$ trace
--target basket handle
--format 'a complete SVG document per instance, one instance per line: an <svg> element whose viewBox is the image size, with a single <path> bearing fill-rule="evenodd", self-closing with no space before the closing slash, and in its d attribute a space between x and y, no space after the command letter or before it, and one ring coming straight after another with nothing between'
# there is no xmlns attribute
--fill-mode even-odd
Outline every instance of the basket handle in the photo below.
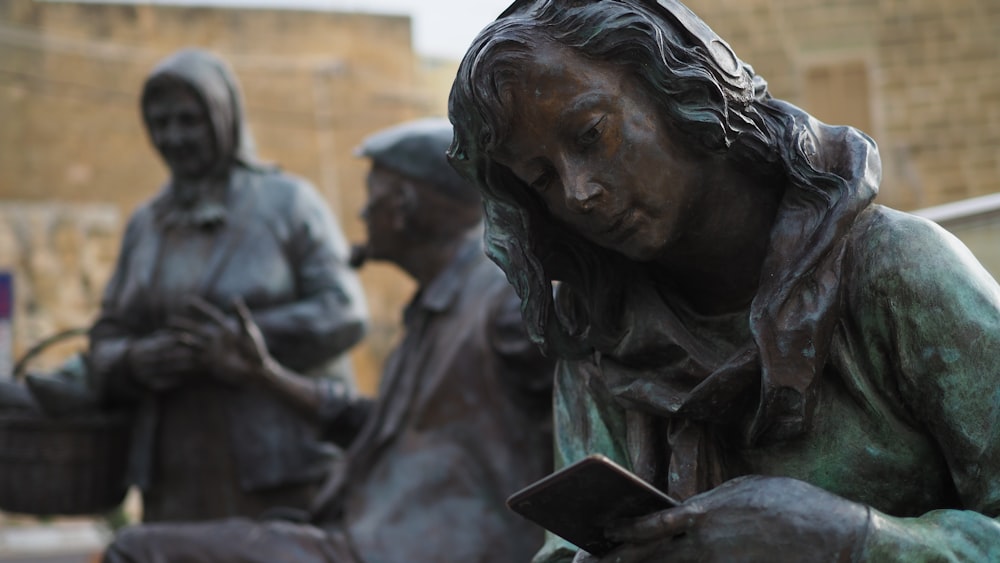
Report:
<svg viewBox="0 0 1000 563"><path fill-rule="evenodd" d="M85 335L89 332L89 327L77 327L64 330L47 337L30 347L15 364L13 370L13 377L15 380L21 378L26 370L28 362L43 351L50 346L59 342L76 336Z"/></svg>

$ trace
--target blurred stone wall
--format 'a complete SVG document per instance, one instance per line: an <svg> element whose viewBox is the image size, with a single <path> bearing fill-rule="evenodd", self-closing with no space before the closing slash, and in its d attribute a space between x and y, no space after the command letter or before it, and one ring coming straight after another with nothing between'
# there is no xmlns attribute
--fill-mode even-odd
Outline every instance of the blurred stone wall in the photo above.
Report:
<svg viewBox="0 0 1000 563"><path fill-rule="evenodd" d="M362 238L362 225L355 217L364 197L365 164L350 153L366 133L408 118L444 114L455 62L417 59L412 50L409 18L345 13L187 7L3 0L0 7L0 198L6 204L0 226L0 268L13 268L19 285L15 327L15 354L48 331L60 330L95 314L97 292L117 251L117 231L108 237L106 263L87 272L87 289L65 289L65 297L25 285L37 283L59 288L41 271L74 271L75 265L39 266L29 273L22 253L53 244L50 239L14 239L11 218L71 217L87 232L89 214L115 211L118 230L136 204L152 195L167 176L141 128L136 98L143 78L157 60L181 46L200 45L217 51L231 62L244 86L249 117L262 157L313 181L335 211L352 241ZM882 151L885 178L879 201L903 209L917 209L1000 190L1000 1L984 0L691 0L687 3L768 80L773 94L804 107L827 122L855 124L874 137ZM362 273L374 320L370 338L354 355L365 390L373 390L381 361L398 334L399 310L414 287L393 267L371 264Z"/></svg>
<svg viewBox="0 0 1000 563"><path fill-rule="evenodd" d="M313 182L333 209L351 240L363 238L363 226L356 216L364 200L365 161L353 157L353 148L370 132L409 118L442 113L447 92L438 76L425 81L413 50L409 17L331 12L214 8L144 4L105 4L3 0L0 4L0 199L5 205L0 226L0 268L13 268L18 286L15 325L15 356L44 334L91 319L117 249L120 231L135 206L155 193L167 176L139 121L138 95L144 78L157 61L180 47L199 46L215 50L231 63L243 85L249 119L261 157ZM383 357L397 336L401 308L413 285L392 267L374 265L361 272L373 317L372 334L354 354L363 390L373 391ZM78 265L59 261L72 255L43 251L69 236L63 231L93 233L100 214L102 256ZM56 272L76 271L80 267L87 285L78 287ZM442 65L429 67L438 75Z"/></svg>
<svg viewBox="0 0 1000 563"><path fill-rule="evenodd" d="M686 4L732 45L737 54L768 80L772 93L808 110L824 121L858 125L878 142L883 159L884 179L880 202L909 210L1000 191L1000 3L996 0L687 0Z"/></svg>
<svg viewBox="0 0 1000 563"><path fill-rule="evenodd" d="M0 271L14 272L16 335L13 357L20 357L28 346L65 329L88 326L99 304L104 283L110 275L117 253L121 219L119 210L114 205L29 202L0 202ZM67 339L29 363L31 369L51 368L71 353L83 347L83 339Z"/></svg>

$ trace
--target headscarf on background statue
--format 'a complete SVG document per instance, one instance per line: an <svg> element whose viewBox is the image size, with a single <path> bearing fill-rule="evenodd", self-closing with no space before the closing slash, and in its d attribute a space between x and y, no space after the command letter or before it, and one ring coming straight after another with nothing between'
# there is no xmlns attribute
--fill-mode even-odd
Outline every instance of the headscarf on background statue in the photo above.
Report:
<svg viewBox="0 0 1000 563"><path fill-rule="evenodd" d="M839 313L842 256L850 227L875 196L882 172L874 141L853 128L826 126L792 105L770 98L765 82L689 9L673 0L519 0L474 41L460 66L448 105L457 136L450 151L453 165L484 192L487 252L503 268L522 299L522 312L534 339L563 358L596 357L602 366L602 381L631 414L668 419L670 491L681 498L712 487L728 477L719 442L709 429L716 424L739 422L746 446L792 438L809 429L818 379L825 365ZM543 208L515 176L493 160L492 153L504 142L513 109L505 105L504 86L531 57L532 44L546 37L597 60L610 60L634 70L656 96L669 119L705 150L724 152L749 167L780 171L788 180L772 233L760 285L750 310L750 342L722 358L714 346L689 329L666 301L649 297L653 286L647 269L561 228L553 229ZM563 280L558 306L552 298L552 280ZM749 401L749 412L726 412L724 407ZM654 432L646 432L647 454Z"/></svg>
<svg viewBox="0 0 1000 563"><path fill-rule="evenodd" d="M148 117L145 110L148 101L159 87L180 82L190 87L202 103L210 120L216 149L217 161L207 174L197 179L184 179L172 177L163 191L153 203L154 212L160 225L166 228L185 225L206 226L224 222L226 215L226 196L232 167L240 167L254 171L266 171L274 168L260 162L257 157L255 144L244 114L241 89L235 74L226 62L213 53L202 49L190 48L178 51L159 62L146 79L143 88L140 105L144 122L149 129Z"/></svg>

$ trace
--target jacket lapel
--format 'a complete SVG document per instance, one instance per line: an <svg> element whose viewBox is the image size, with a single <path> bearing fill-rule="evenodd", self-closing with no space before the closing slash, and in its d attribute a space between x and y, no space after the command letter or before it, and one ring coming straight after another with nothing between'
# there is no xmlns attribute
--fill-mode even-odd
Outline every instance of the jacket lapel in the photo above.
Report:
<svg viewBox="0 0 1000 563"><path fill-rule="evenodd" d="M235 171L233 181L231 181L227 204L231 214L219 236L202 274L201 279L197 286L197 294L203 296L208 295L223 271L235 253L236 247L243 241L249 224L253 219L249 217L254 197L254 191L249 184L255 181L253 175L241 175L248 185L239 187L241 178L235 176L239 173Z"/></svg>

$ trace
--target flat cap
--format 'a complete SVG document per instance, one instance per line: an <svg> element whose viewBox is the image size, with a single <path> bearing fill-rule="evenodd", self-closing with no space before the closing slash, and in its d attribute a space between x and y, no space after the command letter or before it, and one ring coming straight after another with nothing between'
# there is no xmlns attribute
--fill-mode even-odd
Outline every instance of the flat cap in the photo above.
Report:
<svg viewBox="0 0 1000 563"><path fill-rule="evenodd" d="M452 125L444 118L425 118L403 123L377 132L367 137L355 151L356 155L370 158L376 163L401 174L420 181L448 196L466 203L475 203L481 200L478 190L459 175L447 161L446 152L452 142L453 132Z"/></svg>

